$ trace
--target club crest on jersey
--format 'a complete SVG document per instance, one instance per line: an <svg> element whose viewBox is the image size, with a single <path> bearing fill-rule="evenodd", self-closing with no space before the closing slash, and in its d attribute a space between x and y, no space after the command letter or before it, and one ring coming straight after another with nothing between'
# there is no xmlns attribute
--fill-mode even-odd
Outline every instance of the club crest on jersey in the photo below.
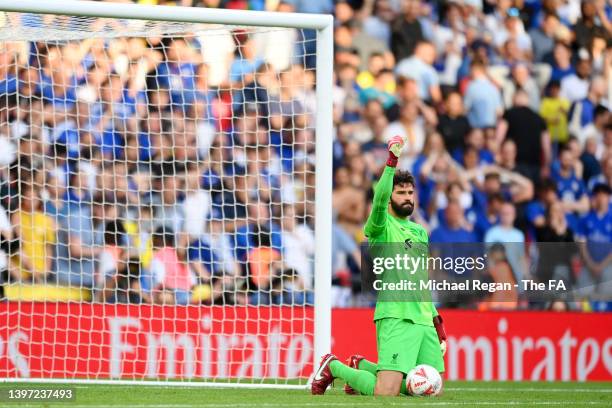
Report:
<svg viewBox="0 0 612 408"><path fill-rule="evenodd" d="M404 242L404 246L405 250L408 250L412 248L412 240L409 238L407 238Z"/></svg>

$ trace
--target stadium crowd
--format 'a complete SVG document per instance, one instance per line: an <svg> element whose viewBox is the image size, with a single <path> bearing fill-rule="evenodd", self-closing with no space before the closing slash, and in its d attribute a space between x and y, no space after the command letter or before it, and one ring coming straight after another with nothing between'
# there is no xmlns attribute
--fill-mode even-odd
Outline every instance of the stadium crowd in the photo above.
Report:
<svg viewBox="0 0 612 408"><path fill-rule="evenodd" d="M315 33L291 29L276 30L211 29L180 37L134 35L131 39L79 34L126 28L146 33L148 28L123 21L69 19L23 15L17 24L25 27L52 26L74 31L79 41L5 42L0 45L0 265L6 297L13 282L89 289L91 301L147 303L310 304L313 298L314 205ZM422 2L415 0L334 1L330 0L187 0L172 2L152 0L139 3L334 14L334 136L334 153L333 296L335 306L368 305L372 299L359 291L362 231L372 197L372 187L386 162L388 138L401 134L408 142L398 167L414 174L418 195L413 219L426 227L434 244L492 243L488 278L508 280L562 278L585 290L584 299L611 299L612 289L612 190L612 125L609 95L612 60L612 7L608 1L460 0ZM511 301L470 302L468 306L516 308L533 306L521 292ZM576 242L588 242L559 261L559 247ZM555 309L572 307L573 303L553 302ZM533 242L556 243L533 250Z"/></svg>

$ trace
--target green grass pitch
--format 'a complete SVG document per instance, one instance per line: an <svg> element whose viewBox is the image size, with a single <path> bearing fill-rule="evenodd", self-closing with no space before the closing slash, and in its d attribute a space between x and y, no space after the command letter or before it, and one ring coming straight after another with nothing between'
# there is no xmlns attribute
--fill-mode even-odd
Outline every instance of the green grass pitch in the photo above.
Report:
<svg viewBox="0 0 612 408"><path fill-rule="evenodd" d="M612 382L585 383L465 382L450 381L445 383L444 394L438 397L394 397L388 398L345 395L339 382L323 396L312 396L305 390L248 389L151 386L95 385L45 385L10 383L0 384L1 407L35 408L42 407L89 408L123 407L146 408L278 408L361 407L397 406L413 407L606 407L612 407ZM76 400L69 402L47 402L23 401L16 403L7 402L6 396L9 389L26 389L37 387L48 389L70 387L76 392Z"/></svg>

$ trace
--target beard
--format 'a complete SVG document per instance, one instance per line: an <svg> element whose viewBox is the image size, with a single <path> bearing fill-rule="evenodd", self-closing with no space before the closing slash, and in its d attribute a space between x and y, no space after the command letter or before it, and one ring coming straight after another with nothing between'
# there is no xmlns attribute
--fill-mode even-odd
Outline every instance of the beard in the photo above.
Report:
<svg viewBox="0 0 612 408"><path fill-rule="evenodd" d="M394 212L400 217L408 217L412 214L414 209L414 205L412 202L408 202L404 204L399 204L392 200L391 201L391 206Z"/></svg>

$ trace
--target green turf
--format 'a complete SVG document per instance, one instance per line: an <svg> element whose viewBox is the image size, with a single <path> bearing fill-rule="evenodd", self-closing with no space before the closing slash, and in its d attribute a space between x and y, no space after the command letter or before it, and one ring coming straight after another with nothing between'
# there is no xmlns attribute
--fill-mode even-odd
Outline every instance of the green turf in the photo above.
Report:
<svg viewBox="0 0 612 408"><path fill-rule="evenodd" d="M418 406L427 407L543 407L612 407L612 383L568 383L454 382L445 383L444 395L437 397L418 398L414 397L400 397L388 398L345 395L339 383L323 396L312 396L306 390L242 389L232 389L143 386L95 385L71 385L76 393L76 400L72 402L33 402L7 403L5 396L8 389L23 388L33 388L35 384L0 384L1 407L76 407L90 408L94 407L179 408L217 408L284 407L297 408L340 407ZM60 385L39 385L44 388L56 388Z"/></svg>

